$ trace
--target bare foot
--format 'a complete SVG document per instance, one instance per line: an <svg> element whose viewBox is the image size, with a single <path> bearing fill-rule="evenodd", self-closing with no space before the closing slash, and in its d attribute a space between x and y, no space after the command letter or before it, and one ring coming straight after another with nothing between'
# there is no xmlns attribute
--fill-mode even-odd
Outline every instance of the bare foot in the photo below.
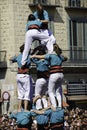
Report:
<svg viewBox="0 0 87 130"><path fill-rule="evenodd" d="M56 111L56 108L52 106L51 105L51 109L54 111Z"/></svg>

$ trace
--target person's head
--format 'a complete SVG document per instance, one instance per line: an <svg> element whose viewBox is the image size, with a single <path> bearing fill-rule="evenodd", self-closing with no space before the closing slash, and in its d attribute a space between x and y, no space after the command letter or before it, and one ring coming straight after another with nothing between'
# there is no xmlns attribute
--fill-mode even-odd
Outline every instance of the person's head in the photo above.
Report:
<svg viewBox="0 0 87 130"><path fill-rule="evenodd" d="M45 45L41 45L37 46L33 51L32 54L36 54L35 53L39 55L43 55L46 54L47 49Z"/></svg>
<svg viewBox="0 0 87 130"><path fill-rule="evenodd" d="M24 44L20 46L20 52L22 53L24 49Z"/></svg>
<svg viewBox="0 0 87 130"><path fill-rule="evenodd" d="M47 49L45 45L40 45L39 50L38 48L38 53L36 54L42 55L46 54L46 51Z"/></svg>
<svg viewBox="0 0 87 130"><path fill-rule="evenodd" d="M39 2L37 5L36 3L36 8L38 12L38 13L42 13L43 11L43 7Z"/></svg>
<svg viewBox="0 0 87 130"><path fill-rule="evenodd" d="M35 16L32 14L31 13L28 17L28 21L30 21L35 20Z"/></svg>
<svg viewBox="0 0 87 130"><path fill-rule="evenodd" d="M53 44L53 49L59 56L62 52L62 51L60 47L59 48L58 44Z"/></svg>

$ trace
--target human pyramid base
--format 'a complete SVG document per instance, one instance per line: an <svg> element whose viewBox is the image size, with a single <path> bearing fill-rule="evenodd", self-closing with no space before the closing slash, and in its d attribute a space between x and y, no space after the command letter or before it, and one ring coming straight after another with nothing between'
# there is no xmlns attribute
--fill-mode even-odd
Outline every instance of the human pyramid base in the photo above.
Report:
<svg viewBox="0 0 87 130"><path fill-rule="evenodd" d="M54 128L54 130L56 129L55 126L57 126L57 130L63 130L61 129L66 130L87 130L87 109L83 109L78 107L73 107L75 108L65 108L64 111L64 117L63 128L61 128L62 124L61 122L56 124L52 126L50 123L50 120L47 126L45 124L41 126L42 125L38 125L38 123L36 119L34 117L30 118L29 115L30 114L29 111L24 112L23 110L20 112L15 111L11 113L9 113L9 115L5 113L1 116L0 114L0 130L35 130L42 129L40 130L45 129L50 130ZM21 121L22 123L19 128L19 125L18 121L20 122ZM17 115L20 115L20 119L18 119ZM42 113L44 113L42 112L40 113L38 113L38 115ZM11 116L16 115L13 117ZM32 109L29 110L32 111ZM43 127L44 125L44 129ZM60 114L60 111L59 112ZM21 114L18 114L19 113ZM58 115L59 117L59 114Z"/></svg>

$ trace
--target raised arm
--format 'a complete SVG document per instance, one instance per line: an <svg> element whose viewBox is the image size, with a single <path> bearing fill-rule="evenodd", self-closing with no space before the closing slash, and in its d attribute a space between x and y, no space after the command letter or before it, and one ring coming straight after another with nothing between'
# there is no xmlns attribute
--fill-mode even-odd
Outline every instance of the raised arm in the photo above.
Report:
<svg viewBox="0 0 87 130"><path fill-rule="evenodd" d="M34 58L43 59L45 58L45 55L33 55L31 56L30 57L30 58Z"/></svg>

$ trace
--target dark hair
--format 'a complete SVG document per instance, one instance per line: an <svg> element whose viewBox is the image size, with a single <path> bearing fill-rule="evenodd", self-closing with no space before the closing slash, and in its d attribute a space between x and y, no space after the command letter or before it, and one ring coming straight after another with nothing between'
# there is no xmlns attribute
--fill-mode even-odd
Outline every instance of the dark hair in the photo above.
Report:
<svg viewBox="0 0 87 130"><path fill-rule="evenodd" d="M43 10L43 5L41 3L37 3L36 6L37 9L40 8Z"/></svg>
<svg viewBox="0 0 87 130"><path fill-rule="evenodd" d="M37 5L36 3L36 6L38 17L40 20L44 20L44 13L43 15L44 11L42 4L38 3Z"/></svg>
<svg viewBox="0 0 87 130"><path fill-rule="evenodd" d="M57 45L59 44L53 44L53 47L54 51L58 54L56 55L60 55L62 53L62 49Z"/></svg>
<svg viewBox="0 0 87 130"><path fill-rule="evenodd" d="M24 49L24 44L20 46L20 52L22 53Z"/></svg>
<svg viewBox="0 0 87 130"><path fill-rule="evenodd" d="M39 55L43 55L46 54L47 49L45 45L41 45L37 46L33 51L32 54L36 54L35 53Z"/></svg>
<svg viewBox="0 0 87 130"><path fill-rule="evenodd" d="M30 21L35 20L35 16L32 14L31 13L28 17L28 21Z"/></svg>

